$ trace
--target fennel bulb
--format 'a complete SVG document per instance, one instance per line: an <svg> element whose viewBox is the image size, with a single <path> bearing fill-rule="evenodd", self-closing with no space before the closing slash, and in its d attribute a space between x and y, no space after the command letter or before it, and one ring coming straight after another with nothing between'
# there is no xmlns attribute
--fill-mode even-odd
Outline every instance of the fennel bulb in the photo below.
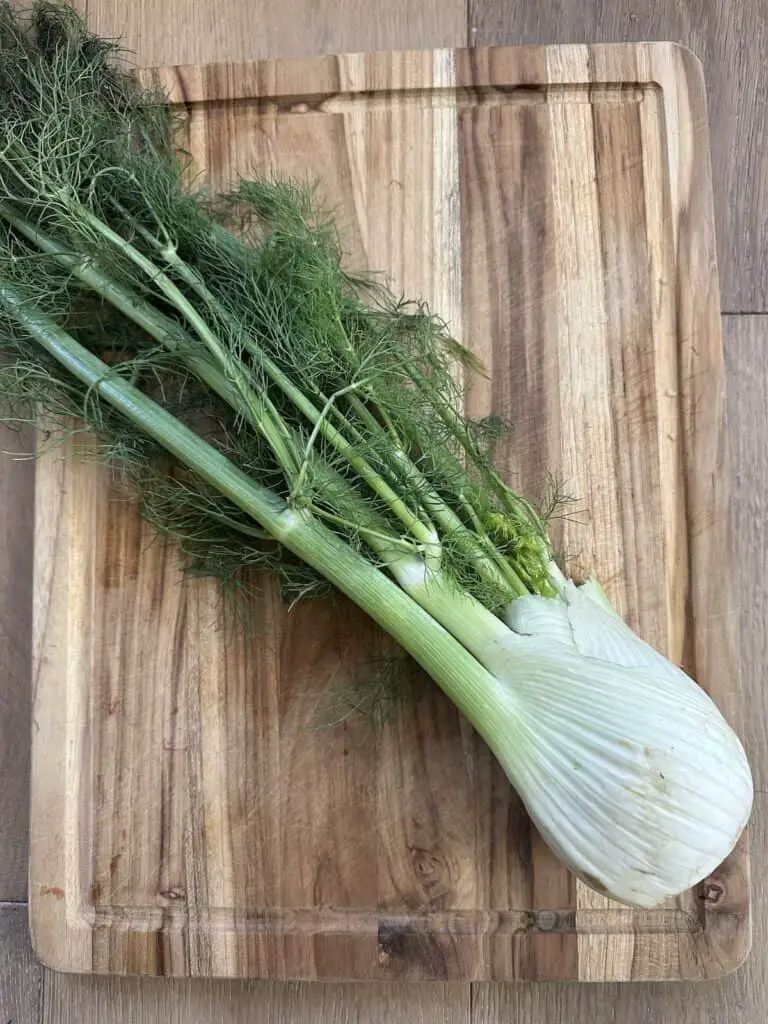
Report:
<svg viewBox="0 0 768 1024"><path fill-rule="evenodd" d="M114 45L89 34L79 16L67 7L41 2L28 14L0 4L0 346L0 392L17 403L24 418L39 407L52 416L81 418L103 442L104 456L134 482L142 513L161 530L174 535L191 570L241 585L253 565L276 573L291 600L337 588L361 607L409 652L487 740L550 847L589 884L627 903L649 907L699 881L731 851L749 815L753 784L742 746L710 699L691 679L643 642L613 613L595 583L576 587L555 569L545 510L536 508L504 481L493 463L493 448L505 425L466 417L455 369L476 370L475 360L422 305L401 303L371 281L348 275L333 222L320 216L307 189L288 181L245 181L225 197L191 192L174 141L175 117L163 98L146 92L112 58Z"/></svg>
<svg viewBox="0 0 768 1024"><path fill-rule="evenodd" d="M553 565L549 566L557 597L521 596L504 609L504 623L468 602L459 601L427 565L410 563L395 570L401 585L451 630L489 671L496 682L479 714L465 711L493 751L545 841L575 875L597 890L626 904L648 909L696 885L714 871L734 848L751 814L754 781L742 744L711 698L694 680L640 638L618 617L595 579L578 587Z"/></svg>
<svg viewBox="0 0 768 1024"><path fill-rule="evenodd" d="M522 635L510 646L509 670L499 678L500 698L509 716L514 741L493 748L545 840L569 867L588 884L625 903L648 908L699 883L717 867L733 849L750 816L753 797L752 777L743 746L708 695L687 675L638 638L605 604L594 599L592 584L577 588L568 582L563 599L522 598L508 609L507 617Z"/></svg>

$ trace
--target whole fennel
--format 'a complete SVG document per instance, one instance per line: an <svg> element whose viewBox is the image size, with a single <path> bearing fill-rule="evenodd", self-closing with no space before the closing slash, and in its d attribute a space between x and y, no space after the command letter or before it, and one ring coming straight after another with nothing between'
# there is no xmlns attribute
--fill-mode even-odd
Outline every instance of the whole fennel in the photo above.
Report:
<svg viewBox="0 0 768 1024"><path fill-rule="evenodd" d="M544 512L512 490L494 467L492 451L503 424L467 420L454 370L478 368L440 320L420 304L397 301L373 280L348 275L333 222L321 217L307 188L285 180L241 181L234 193L216 197L190 187L173 114L163 97L142 89L118 61L114 45L89 34L79 17L66 7L40 3L27 13L0 6L0 350L0 390L19 409L84 420L134 482L143 513L160 529L175 534L189 566L227 581L247 567L262 566L278 574L290 600L338 588L372 616L431 676L489 744L551 849L587 883L628 904L649 908L701 881L729 854L748 820L754 790L741 743L703 689L635 635L617 615L594 580L577 587L555 565Z"/></svg>

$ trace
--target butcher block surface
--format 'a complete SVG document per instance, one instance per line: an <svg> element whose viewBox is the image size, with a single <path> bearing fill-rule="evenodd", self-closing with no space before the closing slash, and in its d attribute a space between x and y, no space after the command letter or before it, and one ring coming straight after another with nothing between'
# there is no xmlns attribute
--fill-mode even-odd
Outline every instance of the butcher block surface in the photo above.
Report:
<svg viewBox="0 0 768 1024"><path fill-rule="evenodd" d="M625 909L574 880L545 847L487 748L434 685L414 679L420 698L405 701L380 725L338 703L393 646L343 598L284 608L270 578L263 579L247 607L224 599L212 582L182 578L174 543L154 536L118 483L93 459L83 460L77 436L40 457L36 479L35 648L30 889L31 925L37 956L65 971L302 979L613 980L710 979L737 967L749 950L750 926L747 841L699 888L651 912ZM314 181L338 220L351 267L385 271L396 292L427 300L489 369L471 383L467 401L473 414L500 413L513 423L498 457L505 476L523 493L540 496L555 473L574 500L552 530L574 576L594 571L632 627L695 675L738 729L740 720L736 605L730 582L723 374L705 99L700 67L688 51L670 44L444 50L152 70L186 116L187 143L195 165L215 188L270 170Z"/></svg>

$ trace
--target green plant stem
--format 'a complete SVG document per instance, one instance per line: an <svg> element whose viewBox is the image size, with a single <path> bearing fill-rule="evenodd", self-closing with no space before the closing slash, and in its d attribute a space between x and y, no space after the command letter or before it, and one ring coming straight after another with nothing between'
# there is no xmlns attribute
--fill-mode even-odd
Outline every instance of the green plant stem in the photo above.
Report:
<svg viewBox="0 0 768 1024"><path fill-rule="evenodd" d="M531 593L514 569L489 540L477 516L472 515L476 533L467 528L465 524L435 491L404 449L394 445L390 450L390 464L401 479L422 494L427 511L436 521L461 547L472 559L478 571L488 583L497 589L500 596L505 595L509 599ZM387 432L365 406L356 395L350 395L349 400L356 413L373 433L383 434Z"/></svg>
<svg viewBox="0 0 768 1024"><path fill-rule="evenodd" d="M490 732L499 712L496 680L450 632L384 574L307 512L297 512L275 493L259 485L187 427L122 378L59 327L53 319L42 313L18 286L0 280L0 302L37 343L65 369L185 465L251 517L276 540L323 575L385 629L423 667L463 713L485 733Z"/></svg>
<svg viewBox="0 0 768 1024"><path fill-rule="evenodd" d="M387 482L354 447L339 429L334 427L318 408L310 400L287 376L261 348L251 336L246 334L242 339L243 346L260 364L271 379L314 426L318 426L323 436L349 463L401 521L415 539L431 548L435 547L437 534L432 524L424 524ZM174 247L161 247L163 258L196 293L220 316L229 321L227 314L199 277L178 255ZM156 246L162 245L155 239Z"/></svg>
<svg viewBox="0 0 768 1024"><path fill-rule="evenodd" d="M459 589L442 574L431 570L423 559L410 556L393 557L389 556L388 565L402 589L447 629L494 675L502 675L513 653L516 636L508 626L481 603L465 591Z"/></svg>
<svg viewBox="0 0 768 1024"><path fill-rule="evenodd" d="M247 405L253 409L254 421L272 449L289 482L294 480L300 465L300 459L291 442L290 434L284 422L267 396L253 391L241 367L226 350L209 326L170 278L132 245L83 205L71 197L63 197L75 214L134 263L160 290L165 297L183 316L215 359L225 376L231 379Z"/></svg>
<svg viewBox="0 0 768 1024"><path fill-rule="evenodd" d="M90 258L64 252L57 241L20 217L10 203L0 201L0 215L42 251L54 258L127 316L142 327L163 346L179 355L185 365L256 428L261 429L265 401L243 381L237 387L212 363L195 352L191 342L185 345L179 338L180 327L132 290L116 282ZM491 543L483 544L482 530L476 537L431 489L428 482L404 452L393 450L393 464L399 468L399 476L423 494L428 508L446 532L454 538L473 559L484 579L496 589L502 602L529 592L512 568ZM207 303L219 305L190 268L176 257L173 264ZM431 531L416 538L427 547L431 563L435 564L440 549L428 518L426 527ZM355 395L351 395L357 413L370 428L378 432L383 429ZM292 486L297 491L307 471L307 451L299 464L295 458L290 469L298 474ZM319 413L312 404L309 419L314 422L313 437L322 430L329 404ZM371 543L377 536L381 540L385 535L383 531L366 528L358 531L381 555L381 544ZM220 347L211 330L195 311L198 336L209 337ZM293 451L298 450L298 440L283 424L279 432L284 436L289 435ZM171 281L167 281L165 291L167 297L181 295ZM139 265L147 273L152 273L153 263L147 261ZM351 489L337 473L336 483L343 482L348 494ZM110 231L110 242L122 238ZM142 231L149 239L160 245L148 232ZM279 377L280 371L272 367L274 377ZM190 304L186 303L181 312L185 313Z"/></svg>
<svg viewBox="0 0 768 1024"><path fill-rule="evenodd" d="M384 500L417 540L434 548L436 531L428 516L424 515L423 530L418 529L418 520L384 479L355 449L343 432L327 422L327 415L337 398L361 385L354 382L329 399L318 392L318 396L323 403L323 409L317 408L250 336L243 337L244 347L259 363L270 378L294 404L313 426L312 439L319 433L334 446L363 477L377 494ZM180 257L176 248L171 242L163 225L155 218L166 241L161 241L136 220L118 200L112 199L115 207L140 235L221 320L237 330L232 318L194 270Z"/></svg>
<svg viewBox="0 0 768 1024"><path fill-rule="evenodd" d="M419 551L414 542L399 538L377 531L333 513L311 502L307 507L315 515L327 521L359 534L367 540L374 550L390 552L394 549L407 551L412 555L418 555Z"/></svg>
<svg viewBox="0 0 768 1024"><path fill-rule="evenodd" d="M463 493L459 493L458 498L474 525L476 534L488 558L493 559L513 590L516 596L523 596L531 592L507 558L502 555L498 550L487 533L475 509Z"/></svg>
<svg viewBox="0 0 768 1024"><path fill-rule="evenodd" d="M173 321L132 290L118 283L102 270L93 258L66 252L56 240L21 217L8 202L0 201L0 216L41 251L52 258L145 331L167 350L178 354L190 369L237 412L258 428L258 421L253 408L240 397L222 372L208 359L201 359L190 344L184 345L178 338L179 328Z"/></svg>
<svg viewBox="0 0 768 1024"><path fill-rule="evenodd" d="M323 436L341 453L372 489L390 508L416 540L435 548L436 534L427 528L407 506L403 500L336 429L326 420L321 425ZM198 331L203 330L201 337L213 339L218 348L219 343L208 326L172 281L150 260L88 210L82 209L92 227L111 242L152 280L158 284L165 295ZM321 420L321 414L304 395L252 341L255 352L248 350L259 358L266 372L303 413L314 423ZM204 286L198 277L178 256L173 248L154 239L155 246L159 247L165 259L202 298L206 298ZM141 235L152 239L151 235L142 228ZM244 343L247 349L249 340L245 338Z"/></svg>
<svg viewBox="0 0 768 1024"><path fill-rule="evenodd" d="M300 495L309 467L314 447L326 418L330 413L335 403L344 395L359 386L356 382L344 387L332 395L326 401L318 419L313 426L305 448L305 453L297 479L292 491L294 497Z"/></svg>
<svg viewBox="0 0 768 1024"><path fill-rule="evenodd" d="M493 485L494 492L510 514L517 515L523 514L527 521L542 537L547 536L543 524L531 505L510 489L495 468L479 449L458 413L450 404L440 400L440 395L436 393L432 384L412 363L408 363L407 370L418 387L433 397L435 409L443 423L471 459L481 461Z"/></svg>
<svg viewBox="0 0 768 1024"><path fill-rule="evenodd" d="M144 330L168 351L174 352L189 369L227 403L239 415L258 429L259 425L255 412L257 402L246 403L241 394L217 367L207 358L201 358L194 350L193 339L184 334L181 327L130 288L116 282L102 270L94 259L65 252L57 241L19 216L8 203L0 201L0 215L43 252L52 257L80 280ZM347 502L355 502L355 491L344 478L326 463L319 462L314 468L316 472L327 474L332 485L345 489ZM357 527L363 537L375 535L386 540L386 521L381 517L375 517L378 521L378 530ZM358 503L361 519L365 516L370 518L374 515L361 499ZM294 435L294 444L298 449L299 439ZM306 466L307 452L301 466Z"/></svg>
<svg viewBox="0 0 768 1024"><path fill-rule="evenodd" d="M410 532L423 543L434 545L435 529L431 521L432 517L461 547L471 558L485 581L499 592L500 600L510 600L530 592L513 568L494 547L477 538L432 488L404 450L398 446L390 448L390 469L402 480L416 489L422 496L426 520L424 524L427 533L419 533L409 526ZM349 459L351 465L360 472L361 465L368 465L367 461L351 457L354 447L326 418L331 402L328 398L320 411L285 375L249 336L242 341L249 353L259 360L270 377L313 423L314 432L318 431ZM198 274L183 261L174 246L164 245L141 226L136 225L147 242L153 245L186 283L220 316L228 316L218 301L205 286ZM347 397L356 412L376 434L385 431L356 395L352 394ZM387 496L396 494L385 482ZM338 393L352 392L354 384Z"/></svg>
<svg viewBox="0 0 768 1024"><path fill-rule="evenodd" d="M220 365L226 377L232 376L235 385L246 403L256 413L252 421L265 436L289 481L292 485L302 466L301 458L292 446L289 429L267 397L256 393L247 382L247 376L236 361L228 354L206 322L169 277L130 243L74 198L63 194L57 197L66 204L94 230L138 267L188 322ZM401 498L328 421L321 424L322 433L344 456L418 541L434 550L436 545L436 534L422 523ZM274 382L285 385L282 390L315 422L321 420L321 414L291 382L258 350L267 371L277 372L282 379ZM201 282L185 265L188 284L201 286ZM142 228L143 236L149 234Z"/></svg>

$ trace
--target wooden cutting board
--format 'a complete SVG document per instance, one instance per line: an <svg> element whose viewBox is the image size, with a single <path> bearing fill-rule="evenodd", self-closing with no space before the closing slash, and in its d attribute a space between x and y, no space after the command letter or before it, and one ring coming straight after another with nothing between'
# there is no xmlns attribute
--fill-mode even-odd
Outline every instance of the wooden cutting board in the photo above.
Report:
<svg viewBox="0 0 768 1024"><path fill-rule="evenodd" d="M67 971L309 979L698 979L721 975L743 961L750 936L746 842L698 890L649 913L625 909L575 882L543 845L486 747L433 686L378 730L358 715L329 716L333 694L359 680L388 645L364 617L341 599L284 610L269 579L247 612L256 626L244 634L211 583L181 580L173 545L153 537L101 466L80 461L75 444L45 456L38 467L35 574L35 671L30 899L33 942L42 961ZM728 469L723 430L723 372L705 102L700 66L690 53L671 44L420 52L166 69L156 72L188 118L188 142L196 165L217 186L269 169L318 180L337 212L352 266L387 271L395 289L427 299L491 370L470 392L471 410L509 415L515 427L500 457L504 472L524 493L540 494L550 472L559 473L576 502L556 532L575 574L594 568L620 610L641 634L691 670L738 726L737 617L729 570Z"/></svg>

